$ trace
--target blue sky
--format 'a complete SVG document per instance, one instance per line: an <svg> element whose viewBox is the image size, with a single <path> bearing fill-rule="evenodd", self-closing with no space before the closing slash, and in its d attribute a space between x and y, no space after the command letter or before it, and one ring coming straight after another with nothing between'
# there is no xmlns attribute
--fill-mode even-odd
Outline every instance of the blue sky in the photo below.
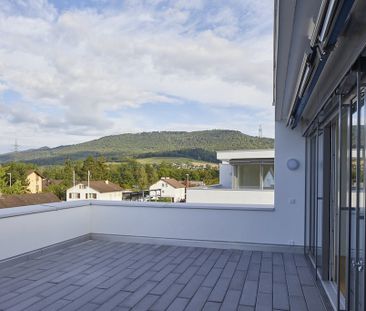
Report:
<svg viewBox="0 0 366 311"><path fill-rule="evenodd" d="M0 8L0 152L10 152L16 139L21 149L77 143L107 135L129 132L164 130L195 130L219 128L239 130L247 134L256 135L261 124L265 136L274 137L274 120L272 102L272 61L273 1L237 0L128 0L124 1L108 0L1 0Z"/></svg>

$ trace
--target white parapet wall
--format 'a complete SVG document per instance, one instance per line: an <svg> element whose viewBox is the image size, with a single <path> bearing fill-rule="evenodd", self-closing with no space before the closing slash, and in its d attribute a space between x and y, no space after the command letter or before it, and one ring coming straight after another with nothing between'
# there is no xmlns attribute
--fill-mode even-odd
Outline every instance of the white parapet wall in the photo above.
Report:
<svg viewBox="0 0 366 311"><path fill-rule="evenodd" d="M251 205L266 204L270 205L274 205L274 190L238 190L215 188L209 188L205 189L195 188L187 189L187 199L186 199L188 203L201 203L224 204Z"/></svg>
<svg viewBox="0 0 366 311"><path fill-rule="evenodd" d="M125 237L127 241L145 241L154 240L163 242L171 240L173 244L180 242L188 246L190 242L196 242L201 246L223 247L224 244L241 247L245 244L287 245L291 235L285 228L279 229L274 217L276 213L272 205L245 206L202 204L171 204L167 205L150 203L134 202L118 206L111 204L98 202L97 205L93 206L92 213L92 230L95 234Z"/></svg>
<svg viewBox="0 0 366 311"><path fill-rule="evenodd" d="M39 205L0 209L0 261L9 258L37 250L78 237L85 235L90 233L90 207L88 203L79 204L79 206L67 202L44 205Z"/></svg>
<svg viewBox="0 0 366 311"><path fill-rule="evenodd" d="M243 204L239 205L227 204L207 204L135 202L121 201L123 202L91 200L92 201L69 202L4 209L0 209L0 261L19 256L69 240L85 236L90 236L94 238L137 242L229 248L243 248L254 249L264 247L269 251L282 250L284 246L296 252L302 244L303 233L300 228L292 225L296 220L288 218L284 220L273 204Z"/></svg>

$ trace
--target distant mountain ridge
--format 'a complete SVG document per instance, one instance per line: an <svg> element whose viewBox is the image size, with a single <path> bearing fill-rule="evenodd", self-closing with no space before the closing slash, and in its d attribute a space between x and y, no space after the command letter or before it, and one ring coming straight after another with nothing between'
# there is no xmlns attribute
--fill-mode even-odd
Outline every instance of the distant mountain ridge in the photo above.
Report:
<svg viewBox="0 0 366 311"><path fill-rule="evenodd" d="M164 156L179 157L183 156L197 160L202 160L215 163L216 159L215 151L222 150L255 149L268 149L274 147L274 139L268 138L261 138L244 134L240 131L226 130L206 130L202 131L185 132L183 131L160 131L136 133L130 133L108 136L78 144L61 146L53 148L45 147L0 155L0 163L4 163L16 160L17 161L32 162L41 165L62 164L66 159L77 160L83 159L89 156L103 156L110 161L119 161L123 158L130 157L139 158Z"/></svg>

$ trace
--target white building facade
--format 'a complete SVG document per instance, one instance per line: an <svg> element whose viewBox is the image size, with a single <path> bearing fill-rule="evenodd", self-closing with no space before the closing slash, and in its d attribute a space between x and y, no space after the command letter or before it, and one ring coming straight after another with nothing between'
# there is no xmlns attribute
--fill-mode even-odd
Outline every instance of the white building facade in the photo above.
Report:
<svg viewBox="0 0 366 311"><path fill-rule="evenodd" d="M213 203L247 205L248 204L266 204L273 205L274 201L274 149L269 150L241 150L217 151L217 159L221 161L219 168L219 185L205 187L187 188L187 203Z"/></svg>
<svg viewBox="0 0 366 311"><path fill-rule="evenodd" d="M176 180L172 178L164 177L166 178L162 178L157 182L149 187L150 194L150 198L153 200L157 200L159 198L166 198L171 199L172 202L180 202L185 200L185 193L186 189L184 185Z"/></svg>
<svg viewBox="0 0 366 311"><path fill-rule="evenodd" d="M92 199L93 200L104 200L121 201L123 198L123 190L120 186L115 184L108 181L90 181L89 184L87 182L83 182L79 183L72 187L68 189L66 195L67 201L84 200Z"/></svg>

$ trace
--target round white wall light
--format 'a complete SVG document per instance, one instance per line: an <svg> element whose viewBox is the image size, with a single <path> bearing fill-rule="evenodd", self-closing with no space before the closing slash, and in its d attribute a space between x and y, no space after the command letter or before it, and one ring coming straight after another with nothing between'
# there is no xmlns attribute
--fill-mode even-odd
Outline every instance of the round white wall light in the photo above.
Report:
<svg viewBox="0 0 366 311"><path fill-rule="evenodd" d="M287 168L292 171L297 170L299 168L300 164L298 160L294 159L289 159L287 162Z"/></svg>

